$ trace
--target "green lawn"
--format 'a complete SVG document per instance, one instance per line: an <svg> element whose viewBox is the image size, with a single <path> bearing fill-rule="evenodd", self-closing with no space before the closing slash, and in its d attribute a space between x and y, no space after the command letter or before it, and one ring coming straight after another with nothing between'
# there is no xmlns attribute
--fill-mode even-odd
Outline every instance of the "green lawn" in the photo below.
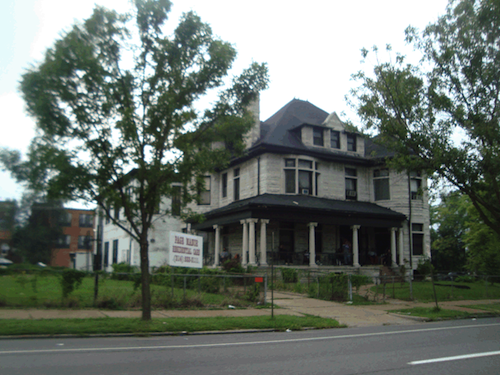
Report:
<svg viewBox="0 0 500 375"><path fill-rule="evenodd" d="M439 281L435 287L438 301L472 300L489 299L496 299L500 298L500 283L493 284L480 281L472 283ZM413 299L420 302L433 302L434 298L432 282L428 281L413 282ZM393 284L389 282L386 286L386 296L392 298L394 289L394 298L404 300L410 300L410 292L409 283L402 284L396 281L393 288ZM378 293L380 297L383 292L383 286L379 284ZM371 289L374 293L378 289L374 285Z"/></svg>
<svg viewBox="0 0 500 375"><path fill-rule="evenodd" d="M500 303L492 303L490 304L485 304L467 305L462 307L464 307L487 311L495 313L500 313Z"/></svg>
<svg viewBox="0 0 500 375"><path fill-rule="evenodd" d="M85 277L80 287L73 291L66 299L62 300L62 290L59 277L52 275L37 276L26 274L0 276L0 306L11 308L83 308L96 307L106 309L128 309L141 308L141 296L140 289L134 290L132 281L124 281L100 278L97 301L94 306L94 277ZM252 306L256 304L247 300L243 295L243 287L237 293L235 288L229 287L225 293L221 283L220 293L199 293L197 288L193 289L174 288L172 293L172 288L159 285L151 285L152 308L219 308L230 304L239 307Z"/></svg>
<svg viewBox="0 0 500 375"><path fill-rule="evenodd" d="M145 334L153 332L170 332L174 333L187 332L216 331L254 329L299 330L303 328L337 328L342 327L336 320L310 316L300 317L294 316L280 315L273 318L269 316L247 317L173 318L154 319L148 323L139 319L121 318L75 319L20 320L12 319L2 320L0 326L0 335L43 335L72 334L79 335L124 333Z"/></svg>
<svg viewBox="0 0 500 375"><path fill-rule="evenodd" d="M408 315L427 318L432 321L433 320L454 319L465 318L471 316L471 314L466 312L454 310L442 309L437 310L434 308L415 307L415 308L404 309L398 310L390 310L390 312L397 313L403 315Z"/></svg>

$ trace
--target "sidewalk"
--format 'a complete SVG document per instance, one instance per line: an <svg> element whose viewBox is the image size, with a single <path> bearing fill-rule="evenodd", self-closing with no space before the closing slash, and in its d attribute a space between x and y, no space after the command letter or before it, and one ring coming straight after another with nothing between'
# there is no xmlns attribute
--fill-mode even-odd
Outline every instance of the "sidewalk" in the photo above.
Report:
<svg viewBox="0 0 500 375"><path fill-rule="evenodd" d="M406 301L387 299L386 304L376 305L353 306L346 304L309 298L299 294L279 292L274 292L274 304L280 307L273 310L275 315L311 315L336 319L342 324L352 327L390 325L399 325L418 324L422 319L390 313L390 310L418 307L434 307L434 303L415 303ZM141 311L81 310L46 310L32 309L22 310L0 309L0 319L43 319L74 318L81 319L110 317L111 318L141 318ZM221 310L152 310L152 318L187 317L233 317L256 316L271 316L271 309L225 309ZM457 301L439 302L440 308L458 310L473 313L484 313L484 311L460 306L468 305L500 302L500 300L480 300L476 301ZM272 297L268 294L268 303Z"/></svg>

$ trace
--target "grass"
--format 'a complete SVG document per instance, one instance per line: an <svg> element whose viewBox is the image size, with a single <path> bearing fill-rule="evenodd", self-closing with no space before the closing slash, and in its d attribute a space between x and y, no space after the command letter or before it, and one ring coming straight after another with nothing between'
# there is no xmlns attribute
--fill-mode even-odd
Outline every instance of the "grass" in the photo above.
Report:
<svg viewBox="0 0 500 375"><path fill-rule="evenodd" d="M100 279L98 297L94 306L94 277L84 277L82 284L65 299L62 299L62 289L59 281L59 277L51 275L37 276L27 274L0 276L0 307L17 308L90 308L95 307L115 310L141 308L141 296L140 289L134 290L132 281L124 281L109 279ZM230 304L239 307L255 306L255 303L248 300L243 295L243 289L228 287L225 294L221 284L220 293L199 293L197 289L186 289L185 294L183 288L174 288L172 293L172 288L159 285L151 285L152 307L169 309L176 308L219 308Z"/></svg>
<svg viewBox="0 0 500 375"><path fill-rule="evenodd" d="M495 299L500 298L500 284L496 283L492 285L483 281L479 281L472 283L440 281L435 287L438 301L478 300L483 299ZM413 282L413 299L420 302L434 302L434 297L432 286L432 282L428 281ZM402 300L410 300L410 292L409 283L402 284L397 281L394 285L394 298ZM393 296L393 286L391 282L386 285L386 296L392 298ZM382 294L383 286L379 284L378 289L379 297ZM374 286L370 289L375 293L376 287Z"/></svg>
<svg viewBox="0 0 500 375"><path fill-rule="evenodd" d="M175 333L209 331L243 330L254 329L299 330L306 327L322 329L343 327L336 320L311 316L298 317L296 316L281 315L273 317L218 317L196 318L170 318L154 319L149 322L145 322L139 319L125 318L70 319L25 320L9 319L2 320L0 326L0 335L51 335L68 334L79 335L129 333L140 335L144 334L166 332Z"/></svg>
<svg viewBox="0 0 500 375"><path fill-rule="evenodd" d="M500 303L492 303L490 304L484 304L468 305L462 306L464 307L481 310L484 310L490 312L496 313L500 313Z"/></svg>
<svg viewBox="0 0 500 375"><path fill-rule="evenodd" d="M390 312L404 315L408 315L422 317L426 318L431 321L438 320L448 320L454 319L465 318L471 316L471 314L466 312L454 310L430 308L418 307L413 308L397 310L390 310Z"/></svg>

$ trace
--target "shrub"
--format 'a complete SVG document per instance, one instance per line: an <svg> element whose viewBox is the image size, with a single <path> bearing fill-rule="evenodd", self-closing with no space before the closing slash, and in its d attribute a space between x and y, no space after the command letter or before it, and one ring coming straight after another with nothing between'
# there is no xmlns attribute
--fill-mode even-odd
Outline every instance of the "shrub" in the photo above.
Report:
<svg viewBox="0 0 500 375"><path fill-rule="evenodd" d="M294 283L298 281L298 272L296 269L290 268L280 268L283 280L283 282L288 283Z"/></svg>
<svg viewBox="0 0 500 375"><path fill-rule="evenodd" d="M364 275L351 275L351 281L353 288L355 288L357 294L359 292L359 288L364 285L367 285L372 283L372 279L368 276Z"/></svg>
<svg viewBox="0 0 500 375"><path fill-rule="evenodd" d="M74 269L65 269L61 274L60 282L61 282L63 298L67 298L70 293L81 285L83 279L86 274L85 272Z"/></svg>
<svg viewBox="0 0 500 375"><path fill-rule="evenodd" d="M111 279L118 280L130 280L134 278L130 276L135 273L136 273L136 267L130 265L126 263L122 262L122 263L113 264L112 267L113 267L113 271L111 275Z"/></svg>
<svg viewBox="0 0 500 375"><path fill-rule="evenodd" d="M348 276L344 274L330 274L326 276L319 277L319 282L320 286L319 293L319 298L327 300L340 301L344 301L347 299L348 283Z"/></svg>

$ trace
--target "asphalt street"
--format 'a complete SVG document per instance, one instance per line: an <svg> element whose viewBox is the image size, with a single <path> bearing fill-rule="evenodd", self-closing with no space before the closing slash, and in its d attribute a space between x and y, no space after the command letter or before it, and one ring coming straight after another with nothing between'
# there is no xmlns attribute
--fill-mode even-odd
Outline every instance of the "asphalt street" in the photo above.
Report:
<svg viewBox="0 0 500 375"><path fill-rule="evenodd" d="M61 374L122 374L278 374L454 374L500 374L500 318L452 321L403 326L386 326L276 333L235 334L123 338L40 339L28 340L9 339L0 341L0 371L1 375L22 374L52 375Z"/></svg>

